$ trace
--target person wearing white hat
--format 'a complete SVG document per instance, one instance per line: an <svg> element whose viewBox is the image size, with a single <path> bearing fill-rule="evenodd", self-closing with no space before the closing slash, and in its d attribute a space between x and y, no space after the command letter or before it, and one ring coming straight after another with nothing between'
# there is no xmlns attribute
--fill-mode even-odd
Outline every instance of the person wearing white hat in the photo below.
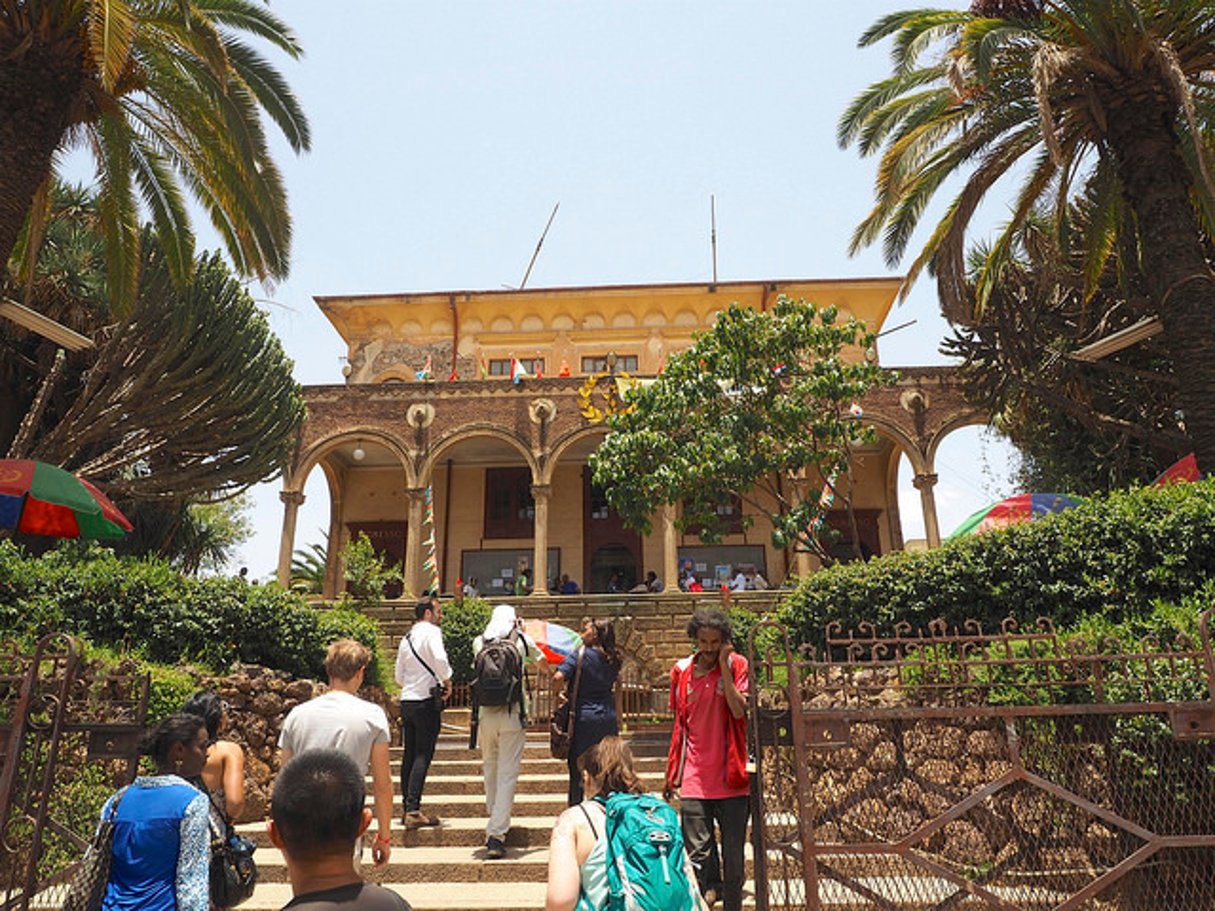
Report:
<svg viewBox="0 0 1215 911"><path fill-rule="evenodd" d="M513 605L501 604L493 608L490 621L473 643L474 665L478 674L473 686L477 714L475 735L481 751L488 818L486 830L486 856L491 859L504 858L515 791L523 756L526 734L527 700L523 665L535 662L539 653L537 646L523 633ZM501 681L512 679L504 691Z"/></svg>

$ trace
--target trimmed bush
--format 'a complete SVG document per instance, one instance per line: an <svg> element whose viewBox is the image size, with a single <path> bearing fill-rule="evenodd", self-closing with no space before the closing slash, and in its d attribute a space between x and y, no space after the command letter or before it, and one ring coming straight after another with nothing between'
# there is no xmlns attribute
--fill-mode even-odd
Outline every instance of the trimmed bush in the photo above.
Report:
<svg viewBox="0 0 1215 911"><path fill-rule="evenodd" d="M480 598L464 598L462 604L452 602L444 605L442 627L444 645L452 670L454 684L470 683L473 676L473 639L482 634L491 617L492 607L488 602Z"/></svg>
<svg viewBox="0 0 1215 911"><path fill-rule="evenodd" d="M826 626L834 620L847 631L868 620L882 633L890 634L898 620L921 628L936 617L956 625L971 617L992 631L1009 615L1026 624L1047 616L1060 628L1075 626L1082 618L1103 617L1113 624L1145 614L1154 603L1177 603L1196 594L1215 578L1215 479L1199 483L1131 490L1089 499L1073 510L1002 530L945 542L941 548L923 553L896 553L869 561L833 567L808 577L782 606L779 615L797 641L820 643Z"/></svg>
<svg viewBox="0 0 1215 911"><path fill-rule="evenodd" d="M194 663L220 675L237 662L260 664L301 677L324 679L323 656L328 642L344 636L359 640L377 653L366 679L378 686L385 677L383 663L378 657L378 626L352 609L314 609L297 595L273 586L250 586L238 579L185 577L161 560L118 557L106 548L66 546L38 558L30 557L10 541L0 541L0 620L10 635L29 641L52 631L66 631L81 635L96 644L126 650L147 660L168 665Z"/></svg>

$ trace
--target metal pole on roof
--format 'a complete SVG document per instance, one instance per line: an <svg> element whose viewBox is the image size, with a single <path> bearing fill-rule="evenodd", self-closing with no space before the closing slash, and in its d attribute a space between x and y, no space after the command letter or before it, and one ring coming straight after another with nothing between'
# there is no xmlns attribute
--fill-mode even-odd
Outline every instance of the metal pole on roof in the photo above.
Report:
<svg viewBox="0 0 1215 911"><path fill-rule="evenodd" d="M525 287L533 267L536 260L559 207L559 201L554 207L546 225L539 239L522 281L518 289L521 290Z"/></svg>
<svg viewBox="0 0 1215 911"><path fill-rule="evenodd" d="M717 257L717 238L715 212L715 195L711 194L710 198L711 208L711 245L712 267L712 281L715 286L718 280Z"/></svg>

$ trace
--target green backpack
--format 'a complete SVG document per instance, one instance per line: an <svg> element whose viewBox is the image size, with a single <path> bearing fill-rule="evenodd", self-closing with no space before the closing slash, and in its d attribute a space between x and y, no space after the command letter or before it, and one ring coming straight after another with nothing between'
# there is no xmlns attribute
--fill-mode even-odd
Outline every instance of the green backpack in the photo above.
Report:
<svg viewBox="0 0 1215 911"><path fill-rule="evenodd" d="M605 831L607 872L609 891L607 911L691 911L697 907L698 891L685 874L684 843L678 818L673 808L654 794L612 793L604 802L606 809Z"/></svg>

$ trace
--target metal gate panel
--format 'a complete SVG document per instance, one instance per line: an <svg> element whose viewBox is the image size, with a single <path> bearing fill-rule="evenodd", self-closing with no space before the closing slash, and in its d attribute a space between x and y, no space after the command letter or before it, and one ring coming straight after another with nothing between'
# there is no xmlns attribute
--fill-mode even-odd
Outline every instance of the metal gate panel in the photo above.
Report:
<svg viewBox="0 0 1215 911"><path fill-rule="evenodd" d="M782 631L775 646L753 657L751 707L757 813L754 833L757 903L761 909L1002 909L1012 911L1215 908L1215 690L1208 615L1201 617L1199 642L1145 643L1129 653L1114 643L1059 638L1047 620L1026 631L1007 621L998 633L986 634L973 622L952 630L937 622L923 633L901 626L888 638L865 626L850 635L829 627L822 650L791 650ZM773 639L759 624L751 641Z"/></svg>
<svg viewBox="0 0 1215 911"><path fill-rule="evenodd" d="M13 643L0 644L0 911L62 907L66 886L97 823L100 802L114 787L133 779L147 711L149 682L148 674L120 671L95 676L83 663L81 641L66 635L50 635L40 640L29 654Z"/></svg>

